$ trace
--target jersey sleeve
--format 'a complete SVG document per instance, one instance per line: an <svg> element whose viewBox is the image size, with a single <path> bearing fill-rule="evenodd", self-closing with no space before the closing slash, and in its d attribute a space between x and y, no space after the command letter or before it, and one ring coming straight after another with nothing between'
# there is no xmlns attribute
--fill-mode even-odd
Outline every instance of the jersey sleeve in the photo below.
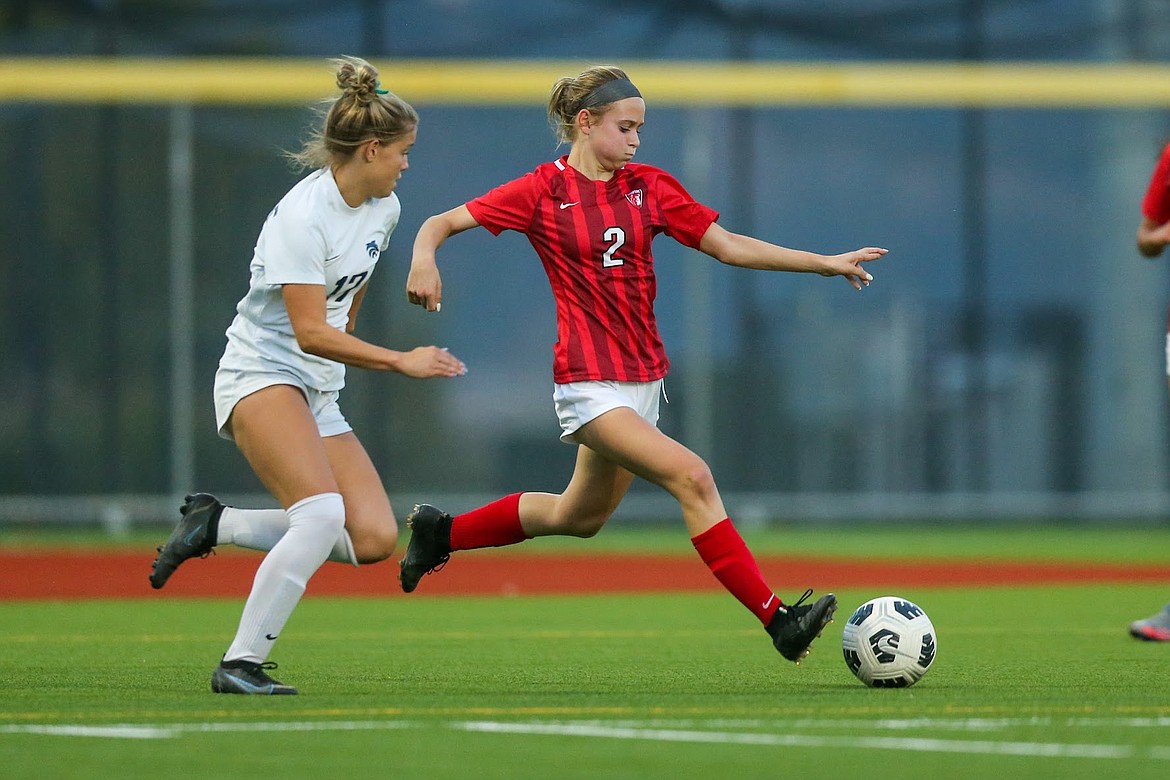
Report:
<svg viewBox="0 0 1170 780"><path fill-rule="evenodd" d="M1159 224L1170 221L1170 144L1166 144L1163 150L1153 172L1142 203L1142 215Z"/></svg>
<svg viewBox="0 0 1170 780"><path fill-rule="evenodd" d="M697 249L706 230L720 217L718 212L696 201L675 177L661 171L655 181L657 203L665 219L664 232L683 245Z"/></svg>
<svg viewBox="0 0 1170 780"><path fill-rule="evenodd" d="M542 180L533 172L499 186L465 204L478 223L496 236L508 229L525 232L533 217Z"/></svg>
<svg viewBox="0 0 1170 780"><path fill-rule="evenodd" d="M264 282L271 285L294 284L325 284L325 268L326 250L324 233L312 220L297 218L294 209L277 208L266 220L257 249L264 265Z"/></svg>

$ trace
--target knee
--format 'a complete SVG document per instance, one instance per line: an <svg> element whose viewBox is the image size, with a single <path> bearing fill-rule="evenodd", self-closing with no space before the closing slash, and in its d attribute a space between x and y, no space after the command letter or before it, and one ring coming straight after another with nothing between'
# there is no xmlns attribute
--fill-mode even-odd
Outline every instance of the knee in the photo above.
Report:
<svg viewBox="0 0 1170 780"><path fill-rule="evenodd" d="M674 482L674 493L681 501L691 500L704 503L709 502L717 498L718 494L713 475L708 465L702 460L697 457L681 470Z"/></svg>
<svg viewBox="0 0 1170 780"><path fill-rule="evenodd" d="M345 526L346 511L342 496L338 493L322 493L298 501L287 509L290 530L296 530L300 533L327 538L335 538L341 533Z"/></svg>
<svg viewBox="0 0 1170 780"><path fill-rule="evenodd" d="M395 550L398 538L398 529L392 519L391 522L367 529L356 535L351 534L351 539L356 557L359 564L371 564L383 561L391 557Z"/></svg>

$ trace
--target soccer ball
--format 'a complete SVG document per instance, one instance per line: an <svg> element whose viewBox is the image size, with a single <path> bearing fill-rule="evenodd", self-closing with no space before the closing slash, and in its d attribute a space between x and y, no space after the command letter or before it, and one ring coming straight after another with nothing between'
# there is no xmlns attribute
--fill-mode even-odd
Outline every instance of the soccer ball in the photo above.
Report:
<svg viewBox="0 0 1170 780"><path fill-rule="evenodd" d="M842 641L844 660L851 672L864 683L872 687L909 687L918 682L929 670L936 656L937 647L936 632L930 619L921 608L909 600L895 596L883 596L864 603L853 613L844 626Z"/></svg>

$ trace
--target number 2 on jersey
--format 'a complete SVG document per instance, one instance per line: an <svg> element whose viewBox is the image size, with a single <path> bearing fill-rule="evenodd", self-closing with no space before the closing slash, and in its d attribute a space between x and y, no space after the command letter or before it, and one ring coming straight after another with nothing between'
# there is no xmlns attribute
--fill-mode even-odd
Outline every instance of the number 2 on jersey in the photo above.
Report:
<svg viewBox="0 0 1170 780"><path fill-rule="evenodd" d="M603 239L610 244L603 254L602 267L606 268L620 266L624 264L624 260L615 256L617 251L624 245L626 238L625 232L619 227L611 227L606 229L603 235Z"/></svg>

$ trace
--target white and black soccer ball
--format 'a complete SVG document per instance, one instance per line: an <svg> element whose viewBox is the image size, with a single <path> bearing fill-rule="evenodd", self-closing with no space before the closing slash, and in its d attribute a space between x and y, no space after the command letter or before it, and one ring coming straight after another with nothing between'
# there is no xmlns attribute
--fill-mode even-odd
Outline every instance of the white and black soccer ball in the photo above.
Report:
<svg viewBox="0 0 1170 780"><path fill-rule="evenodd" d="M929 671L936 657L937 641L935 629L930 619L921 608L909 600L895 596L884 596L865 602L850 616L843 629L842 646L846 665L859 680L872 687L909 687L918 682Z"/></svg>

